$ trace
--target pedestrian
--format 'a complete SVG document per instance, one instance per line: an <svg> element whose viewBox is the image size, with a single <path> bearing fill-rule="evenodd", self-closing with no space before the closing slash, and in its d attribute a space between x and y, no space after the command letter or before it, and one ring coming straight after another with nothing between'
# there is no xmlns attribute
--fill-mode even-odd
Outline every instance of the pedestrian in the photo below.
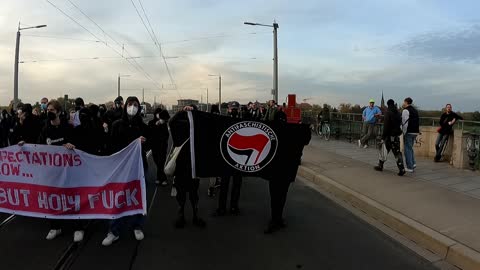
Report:
<svg viewBox="0 0 480 270"><path fill-rule="evenodd" d="M125 104L122 118L115 121L112 125L112 130L110 139L111 143L111 147L114 152L117 152L123 149L135 140L140 138L142 142L142 157L145 171L148 168L147 163L146 152L149 148L148 143L148 126L143 122L143 118L141 116L140 103L137 97L128 97ZM144 215L138 213L137 215L129 216L113 220L110 224L108 233L106 237L102 242L102 246L108 246L119 239L121 229L124 223L129 223L132 225L135 238L139 241L144 239L143 227L145 219Z"/></svg>
<svg viewBox="0 0 480 270"><path fill-rule="evenodd" d="M124 103L123 98L122 96L118 96L114 101L114 107L106 112L103 119L104 125L105 130L110 134L112 127L113 122L117 120L121 119L124 111Z"/></svg>
<svg viewBox="0 0 480 270"><path fill-rule="evenodd" d="M220 190L218 206L214 214L216 216L224 216L226 213L226 209L228 193L229 189L230 181L233 177L233 182L230 199L230 214L234 215L238 215L240 212L239 205L240 191L241 193L242 178L241 174L235 173L232 175L225 175L221 177L220 186ZM240 116L238 112L239 106L238 102L234 101L229 103L229 117L237 119L240 119Z"/></svg>
<svg viewBox="0 0 480 270"><path fill-rule="evenodd" d="M190 127L187 112L189 110L198 110L194 104L183 108L183 110L175 114L169 122L174 147L179 147L183 145L176 160L176 166L174 174L174 186L177 192L176 199L179 206L176 220L174 224L176 228L182 228L186 225L185 212L186 197L188 192L193 212L193 216L192 221L193 225L202 228L206 226L205 221L199 217L198 212L199 194L198 196L199 180L200 179L192 177L191 153L189 141Z"/></svg>
<svg viewBox="0 0 480 270"><path fill-rule="evenodd" d="M416 138L420 134L419 125L419 116L418 111L414 108L412 104L413 102L412 98L408 97L404 99L403 107L404 109L402 113L402 128L403 132L405 157L406 168L405 171L411 173L415 171L416 165L415 156L413 148Z"/></svg>
<svg viewBox="0 0 480 270"><path fill-rule="evenodd" d="M375 166L375 170L379 171L383 171L385 161L387 160L387 156L390 151L394 154L399 172L398 173L399 176L403 176L405 172L402 153L400 151L400 136L402 133L401 125L402 127L402 116L398 110L393 100L389 99L387 102L387 110L384 117L384 126L382 136L382 140L380 145L379 154L379 164Z"/></svg>
<svg viewBox="0 0 480 270"><path fill-rule="evenodd" d="M210 197L214 197L215 195L216 188L220 186L221 177L211 177L209 180L209 186L207 190L207 196ZM214 105L211 106L211 111L209 111L213 114L220 115L220 112L218 107L219 106L214 104Z"/></svg>
<svg viewBox="0 0 480 270"><path fill-rule="evenodd" d="M62 110L61 104L55 100L50 100L47 105L47 121L41 132L39 139L39 144L63 146L70 150L74 149L76 147L71 143L72 133L72 127L65 120L60 118ZM62 229L65 225L66 221L59 219L49 219L50 229L46 237L47 240L52 240L62 233ZM78 231L74 231L74 240L77 234L78 236Z"/></svg>
<svg viewBox="0 0 480 270"><path fill-rule="evenodd" d="M167 110L162 110L161 108L157 108L154 112L154 117L148 124L150 131L151 137L154 138L151 143L152 153L153 158L157 168L157 177L154 184L165 186L168 184L167 180L167 176L165 175L164 168L167 156L168 144L169 137L168 124L168 120L171 118Z"/></svg>
<svg viewBox="0 0 480 270"><path fill-rule="evenodd" d="M75 109L72 121L74 127L80 125L79 112L81 109L85 107L84 101L82 98L78 97L79 98L76 98L74 102L75 104Z"/></svg>
<svg viewBox="0 0 480 270"><path fill-rule="evenodd" d="M42 122L44 125L47 120L47 105L49 101L48 98L44 97L43 97L40 102L40 108L39 117Z"/></svg>
<svg viewBox="0 0 480 270"><path fill-rule="evenodd" d="M269 100L267 106L268 104L268 108L267 108L265 113L263 117L263 121L275 121L275 117L277 113L277 108L276 104L274 100Z"/></svg>
<svg viewBox="0 0 480 270"><path fill-rule="evenodd" d="M26 103L19 107L18 114L19 119L16 125L13 130L12 139L12 144L17 144L22 145L26 143L33 144L37 143L42 127L40 121L33 114L32 108L31 104Z"/></svg>
<svg viewBox="0 0 480 270"><path fill-rule="evenodd" d="M0 143L0 147L7 147L10 145L9 140L10 129L14 130L13 129L13 118L8 112L6 109L3 109L1 113L0 132L0 139L1 139Z"/></svg>
<svg viewBox="0 0 480 270"><path fill-rule="evenodd" d="M440 118L440 126L438 129L438 135L435 144L436 154L434 158L435 163L441 160L443 150L446 146L449 137L454 133L453 129L453 125L459 120L463 120L463 118L454 112L452 110L452 104L446 104L445 111Z"/></svg>
<svg viewBox="0 0 480 270"><path fill-rule="evenodd" d="M375 131L375 125L377 121L377 120L382 114L381 110L376 105L375 107L375 103L374 99L370 99L369 102L369 106L368 106L363 110L362 114L362 118L363 122L362 131L363 137L360 137L362 138L358 140L358 143L359 147L367 148L369 139L374 135Z"/></svg>
<svg viewBox="0 0 480 270"><path fill-rule="evenodd" d="M275 120L278 121L287 122L287 116L284 110L285 107L283 106L279 106L276 114L275 115Z"/></svg>

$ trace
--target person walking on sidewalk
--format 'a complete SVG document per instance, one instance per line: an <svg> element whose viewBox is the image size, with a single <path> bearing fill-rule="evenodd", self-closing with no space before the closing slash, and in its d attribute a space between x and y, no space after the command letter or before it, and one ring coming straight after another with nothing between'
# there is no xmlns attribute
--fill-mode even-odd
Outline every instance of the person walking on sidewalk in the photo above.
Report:
<svg viewBox="0 0 480 270"><path fill-rule="evenodd" d="M383 171L383 166L387 158L388 153L392 151L396 159L397 166L399 170L398 175L403 176L405 172L402 153L400 151L400 139L399 137L402 133L401 125L402 121L402 118L400 113L395 105L395 103L391 98L387 102L388 107L384 119L384 127L382 137L381 145L379 151L379 164L373 168L378 171Z"/></svg>
<svg viewBox="0 0 480 270"><path fill-rule="evenodd" d="M363 138L362 136L360 140L358 140L359 147L367 148L369 139L374 135L375 127L377 120L382 114L381 110L376 106L375 105L374 106L375 102L372 98L369 101L369 106L368 106L364 109L362 114L363 124L362 130Z"/></svg>
<svg viewBox="0 0 480 270"><path fill-rule="evenodd" d="M439 162L442 156L443 149L444 149L448 141L448 137L453 134L453 125L459 120L463 120L463 118L454 112L452 110L452 104L447 104L445 108L445 112L441 115L440 122L440 126L438 130L438 134L437 139L435 145L436 150L436 154L434 160L435 162Z"/></svg>
<svg viewBox="0 0 480 270"><path fill-rule="evenodd" d="M419 129L419 115L417 110L412 106L413 101L411 97L406 97L403 104L404 109L402 113L402 126L404 137L404 142L406 170L408 172L414 172L416 165L415 157L413 148L416 138L420 132Z"/></svg>

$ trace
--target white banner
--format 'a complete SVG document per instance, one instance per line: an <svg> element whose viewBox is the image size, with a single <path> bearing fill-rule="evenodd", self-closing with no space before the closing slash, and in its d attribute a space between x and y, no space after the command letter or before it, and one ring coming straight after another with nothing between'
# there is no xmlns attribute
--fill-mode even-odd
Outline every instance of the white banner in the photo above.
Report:
<svg viewBox="0 0 480 270"><path fill-rule="evenodd" d="M0 149L0 212L35 217L58 219L114 219L124 216L138 214L146 214L146 192L140 140L137 139L124 149L110 156L95 156L79 150L69 150L61 146L37 145L26 144L22 146L17 145Z"/></svg>

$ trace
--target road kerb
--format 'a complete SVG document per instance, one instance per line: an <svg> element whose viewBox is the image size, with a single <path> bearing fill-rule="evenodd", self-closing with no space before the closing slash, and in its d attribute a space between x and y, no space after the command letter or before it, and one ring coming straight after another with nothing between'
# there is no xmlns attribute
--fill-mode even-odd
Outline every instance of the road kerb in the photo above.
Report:
<svg viewBox="0 0 480 270"><path fill-rule="evenodd" d="M446 261L464 270L476 270L480 269L480 253L408 217L390 208L323 175L305 166L300 166L298 172L300 176L319 185L322 189L349 203L398 232L419 245L437 254Z"/></svg>

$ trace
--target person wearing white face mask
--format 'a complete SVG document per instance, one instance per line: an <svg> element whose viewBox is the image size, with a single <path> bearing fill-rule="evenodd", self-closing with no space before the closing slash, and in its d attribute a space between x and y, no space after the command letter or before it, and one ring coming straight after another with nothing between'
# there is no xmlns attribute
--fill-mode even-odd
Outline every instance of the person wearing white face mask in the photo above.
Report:
<svg viewBox="0 0 480 270"><path fill-rule="evenodd" d="M142 157L145 171L148 167L146 152L149 148L150 139L148 139L149 130L147 126L140 115L140 103L137 97L128 97L125 103L123 114L121 119L116 120L112 125L112 130L110 140L113 153L117 152L128 146L131 142L140 138L142 145ZM139 215L129 216L114 220L110 223L109 232L101 245L108 246L119 239L121 229L125 223L131 224L134 230L134 236L138 241L143 240L144 236L143 231L143 227L145 216L138 214Z"/></svg>
<svg viewBox="0 0 480 270"><path fill-rule="evenodd" d="M155 182L158 186L161 182L162 187L168 185L167 178L164 172L164 166L166 161L168 145L169 135L168 127L167 123L170 118L170 116L167 110L162 110L161 108L157 108L154 112L154 119L148 123L150 130L151 137L154 138L151 143L152 151L152 156L155 162L157 169L157 178Z"/></svg>

